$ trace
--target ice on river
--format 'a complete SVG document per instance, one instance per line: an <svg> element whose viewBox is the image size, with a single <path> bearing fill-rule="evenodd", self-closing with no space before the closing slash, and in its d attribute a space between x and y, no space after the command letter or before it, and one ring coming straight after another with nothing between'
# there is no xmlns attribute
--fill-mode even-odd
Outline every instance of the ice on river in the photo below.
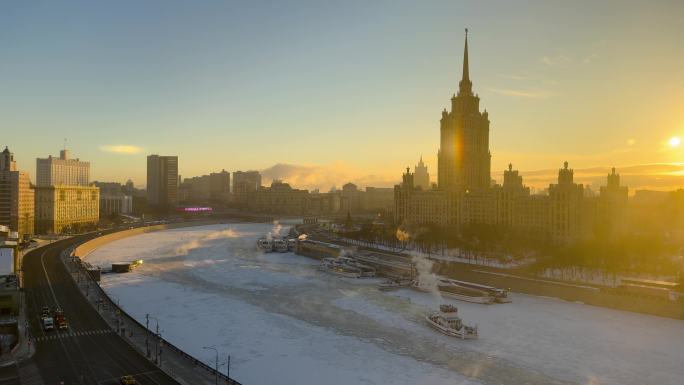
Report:
<svg viewBox="0 0 684 385"><path fill-rule="evenodd" d="M116 296L129 314L144 322L146 312L157 318L164 337L206 363L214 364L214 351L202 350L202 346L217 345L224 363L227 354L231 354L231 376L247 385L282 383L287 384L584 384L600 385L681 384L684 373L683 321L612 310L546 298L515 294L511 304L483 305L445 300L407 289L389 293L378 291L375 286L380 280L343 278L317 271L318 261L290 253L261 253L255 249L255 240L272 230L272 224L245 223L206 226L149 233L119 240L99 248L87 257L91 263L105 267L112 262L144 259L144 264L132 273L103 275L103 288ZM480 340L464 341L445 336L427 327L423 319L424 314L445 302L455 303L466 323L479 324Z"/></svg>

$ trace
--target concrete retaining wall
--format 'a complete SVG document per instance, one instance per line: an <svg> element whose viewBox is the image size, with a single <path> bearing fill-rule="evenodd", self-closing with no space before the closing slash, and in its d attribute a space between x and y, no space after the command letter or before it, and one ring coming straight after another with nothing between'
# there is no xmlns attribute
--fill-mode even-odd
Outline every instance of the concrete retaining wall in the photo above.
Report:
<svg viewBox="0 0 684 385"><path fill-rule="evenodd" d="M208 220L210 221L184 222L165 224L141 227L120 231L95 238L80 245L74 250L74 255L77 256L83 260L92 252L99 247L112 242L118 240L132 236L153 232L171 229L192 227L226 223L226 221Z"/></svg>

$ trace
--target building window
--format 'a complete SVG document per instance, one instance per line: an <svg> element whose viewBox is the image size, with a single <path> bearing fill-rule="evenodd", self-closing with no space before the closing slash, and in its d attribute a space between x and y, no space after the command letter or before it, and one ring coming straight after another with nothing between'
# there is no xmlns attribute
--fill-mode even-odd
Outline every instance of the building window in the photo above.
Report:
<svg viewBox="0 0 684 385"><path fill-rule="evenodd" d="M65 190L64 192L63 190L59 192L60 200L60 201L64 201L66 197L66 195Z"/></svg>

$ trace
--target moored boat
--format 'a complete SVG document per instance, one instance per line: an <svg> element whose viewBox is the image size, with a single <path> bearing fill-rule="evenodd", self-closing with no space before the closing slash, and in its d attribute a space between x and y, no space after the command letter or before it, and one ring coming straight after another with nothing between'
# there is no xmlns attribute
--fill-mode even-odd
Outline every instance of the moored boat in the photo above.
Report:
<svg viewBox="0 0 684 385"><path fill-rule="evenodd" d="M354 278L358 278L362 277L362 271L358 268L347 264L339 258L327 257L329 258L323 258L319 267L320 270L328 272L345 277Z"/></svg>
<svg viewBox="0 0 684 385"><path fill-rule="evenodd" d="M478 339L478 330L477 326L473 326L465 325L460 317L458 317L458 309L454 306L449 304L440 305L440 311L429 313L425 318L429 325L444 334L450 336L457 337L463 339Z"/></svg>
<svg viewBox="0 0 684 385"><path fill-rule="evenodd" d="M382 282L378 285L378 289L382 291L388 291L410 286L413 282L409 279L397 278L391 278Z"/></svg>
<svg viewBox="0 0 684 385"><path fill-rule="evenodd" d="M273 243L271 239L265 238L259 238L256 243L256 245L257 249L262 251L265 252L272 252L273 250Z"/></svg>
<svg viewBox="0 0 684 385"><path fill-rule="evenodd" d="M273 250L277 252L283 253L288 251L288 245L287 240L280 238L275 238L273 241Z"/></svg>
<svg viewBox="0 0 684 385"><path fill-rule="evenodd" d="M469 302L485 304L490 304L494 302L494 299L486 292L479 290L465 287L452 283L450 284L442 284L438 285L439 292L446 297Z"/></svg>
<svg viewBox="0 0 684 385"><path fill-rule="evenodd" d="M508 290L471 282L457 280L451 279L446 280L451 283L465 287L479 290L487 292L493 298L495 303L508 303L513 302L508 295Z"/></svg>

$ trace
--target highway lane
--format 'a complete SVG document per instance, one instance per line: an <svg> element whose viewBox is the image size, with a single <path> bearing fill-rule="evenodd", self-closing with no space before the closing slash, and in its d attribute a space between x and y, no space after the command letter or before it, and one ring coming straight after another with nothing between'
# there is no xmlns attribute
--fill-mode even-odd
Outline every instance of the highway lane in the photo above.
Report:
<svg viewBox="0 0 684 385"><path fill-rule="evenodd" d="M140 384L177 384L177 382L164 373L130 346L127 342L110 330L98 313L84 298L59 258L61 251L78 242L91 238L97 235L88 235L57 242L30 252L24 257L23 266L28 318L31 332L37 342L37 350L33 358L45 384L59 384L61 380L66 384L116 384L122 375L134 375ZM39 318L42 306L53 308L58 307L64 311L69 324L69 331L43 331Z"/></svg>

